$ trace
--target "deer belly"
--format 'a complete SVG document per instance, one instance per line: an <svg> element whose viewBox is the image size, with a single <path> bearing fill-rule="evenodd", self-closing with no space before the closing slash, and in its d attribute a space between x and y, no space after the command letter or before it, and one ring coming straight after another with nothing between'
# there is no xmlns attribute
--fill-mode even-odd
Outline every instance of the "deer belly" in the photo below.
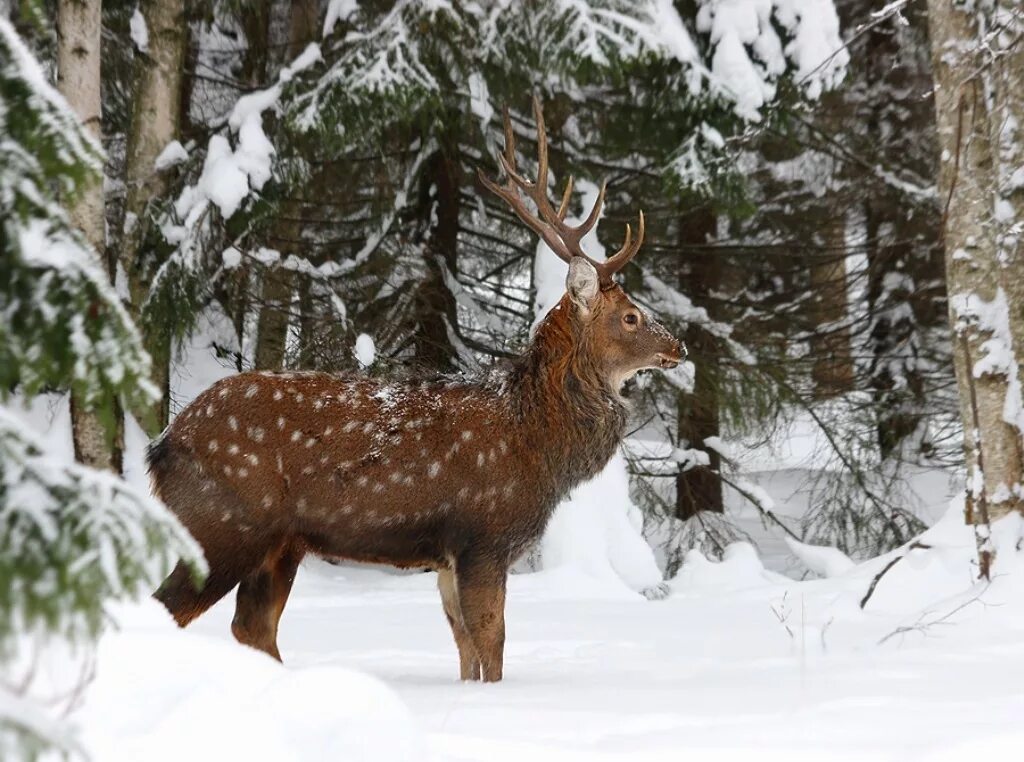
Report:
<svg viewBox="0 0 1024 762"><path fill-rule="evenodd" d="M316 554L329 558L388 564L401 568L414 567L440 568L447 565L447 555L443 546L443 517L432 511L397 510L382 503L368 505L342 505L330 506L310 517L299 517L299 532L308 548Z"/></svg>

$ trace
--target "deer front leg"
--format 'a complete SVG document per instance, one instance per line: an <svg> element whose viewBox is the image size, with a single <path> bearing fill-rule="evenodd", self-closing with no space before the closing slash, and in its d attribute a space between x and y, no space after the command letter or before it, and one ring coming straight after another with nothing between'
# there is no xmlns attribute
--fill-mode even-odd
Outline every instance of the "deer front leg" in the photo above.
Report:
<svg viewBox="0 0 1024 762"><path fill-rule="evenodd" d="M505 568L483 561L461 561L456 568L456 582L459 602L465 627L468 632L479 658L482 676L484 682L494 682L502 680L504 643L505 637L504 612L507 572Z"/></svg>
<svg viewBox="0 0 1024 762"><path fill-rule="evenodd" d="M441 569L438 573L438 585L444 610L452 631L459 654L460 664L460 676L463 681L475 681L480 679L480 662L471 638L465 626L461 609L455 575L453 569Z"/></svg>

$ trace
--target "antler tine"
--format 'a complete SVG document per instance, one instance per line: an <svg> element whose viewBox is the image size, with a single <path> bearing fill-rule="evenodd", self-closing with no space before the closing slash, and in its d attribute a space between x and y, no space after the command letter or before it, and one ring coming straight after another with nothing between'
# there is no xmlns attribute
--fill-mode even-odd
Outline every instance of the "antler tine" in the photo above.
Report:
<svg viewBox="0 0 1024 762"><path fill-rule="evenodd" d="M558 218L560 221L564 221L568 211L570 201L574 183L573 177L570 174L558 211Z"/></svg>
<svg viewBox="0 0 1024 762"><path fill-rule="evenodd" d="M515 164L515 138L507 105L502 107L504 134L505 141L504 156L513 167Z"/></svg>
<svg viewBox="0 0 1024 762"><path fill-rule="evenodd" d="M547 144L546 131L541 103L539 97L535 95L533 99L533 108L538 138L538 167L536 185L539 190L537 195L543 197L546 203L547 201L548 148Z"/></svg>
<svg viewBox="0 0 1024 762"><path fill-rule="evenodd" d="M632 233L630 225L626 224L626 235L622 247L611 257L599 265L599 271L603 282L610 283L614 274L622 269L638 252L643 242L645 234L645 218L642 210L640 211L638 229L636 240L632 241Z"/></svg>
<svg viewBox="0 0 1024 762"><path fill-rule="evenodd" d="M598 196L587 218L579 225L574 228L578 237L577 240L581 240L596 224L599 220L601 211L603 207L607 184L606 179L601 185Z"/></svg>

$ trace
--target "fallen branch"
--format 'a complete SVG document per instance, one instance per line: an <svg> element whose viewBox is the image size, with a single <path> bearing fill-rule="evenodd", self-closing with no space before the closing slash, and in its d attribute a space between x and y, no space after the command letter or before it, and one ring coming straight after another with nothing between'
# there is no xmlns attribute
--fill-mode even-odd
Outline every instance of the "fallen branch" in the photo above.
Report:
<svg viewBox="0 0 1024 762"><path fill-rule="evenodd" d="M864 609L867 603L873 594L882 577L901 560L909 554L909 550L918 549L930 549L932 546L916 541L909 545L908 549L908 553L898 556L891 560L872 580L866 593L860 602L860 608Z"/></svg>
<svg viewBox="0 0 1024 762"><path fill-rule="evenodd" d="M878 645L882 645L890 639L897 635L901 635L911 632L920 632L926 634L929 627L940 624L953 624L947 620L974 603L980 603L984 606L999 605L987 603L980 598L991 585L991 581L987 581L982 589L974 596L958 605L945 614L931 621L922 621L924 615L913 625L899 627L878 641Z"/></svg>

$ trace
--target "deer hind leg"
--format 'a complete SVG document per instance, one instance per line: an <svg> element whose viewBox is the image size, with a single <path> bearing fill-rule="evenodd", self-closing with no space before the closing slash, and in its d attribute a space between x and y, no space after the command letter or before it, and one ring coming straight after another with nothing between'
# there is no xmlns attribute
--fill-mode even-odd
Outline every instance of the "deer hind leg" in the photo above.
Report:
<svg viewBox="0 0 1024 762"><path fill-rule="evenodd" d="M236 601L236 608L231 628L234 636L241 643L265 652L280 662L281 656L277 646L277 638L279 622L292 587L298 566L304 553L296 547L286 546L269 555L259 569L242 580L239 585Z"/></svg>
<svg viewBox="0 0 1024 762"><path fill-rule="evenodd" d="M460 664L460 678L464 681L475 681L480 679L480 662L473 642L465 626L458 595L458 589L454 572L451 568L439 570L438 575L438 585L446 617L450 625L459 654Z"/></svg>
<svg viewBox="0 0 1024 762"><path fill-rule="evenodd" d="M506 569L487 563L475 562L463 563L457 565L456 580L459 602L465 628L469 634L479 659L483 682L501 681L503 670L503 654L505 635L504 612L506 585Z"/></svg>
<svg viewBox="0 0 1024 762"><path fill-rule="evenodd" d="M267 545L262 537L255 533L240 532L230 525L213 516L207 506L200 504L196 508L186 503L187 511L175 511L187 529L200 542L209 570L207 576L199 585L195 584L189 567L181 561L153 595L170 611L179 626L184 627L224 597L247 575L257 568L266 552ZM243 508L228 491L216 491L211 498L211 505L220 505L231 515L242 515ZM174 508L180 504L168 500L167 504Z"/></svg>
<svg viewBox="0 0 1024 762"><path fill-rule="evenodd" d="M180 562L152 596L166 607L180 627L184 627L207 610L232 590L240 578L229 570L217 569L212 567L204 582L197 586L193 581L190 568L184 562Z"/></svg>

